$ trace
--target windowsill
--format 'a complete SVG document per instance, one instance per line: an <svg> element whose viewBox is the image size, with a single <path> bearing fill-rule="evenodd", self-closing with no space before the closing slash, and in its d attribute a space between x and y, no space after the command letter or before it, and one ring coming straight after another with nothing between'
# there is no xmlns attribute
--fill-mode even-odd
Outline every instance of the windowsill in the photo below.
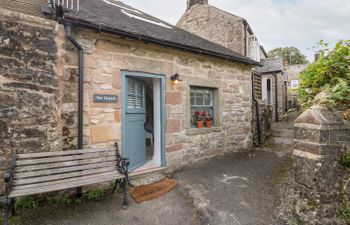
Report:
<svg viewBox="0 0 350 225"><path fill-rule="evenodd" d="M186 131L186 134L189 135L205 134L207 133L220 132L221 130L221 128L219 127L205 128L206 127L202 128L191 128Z"/></svg>

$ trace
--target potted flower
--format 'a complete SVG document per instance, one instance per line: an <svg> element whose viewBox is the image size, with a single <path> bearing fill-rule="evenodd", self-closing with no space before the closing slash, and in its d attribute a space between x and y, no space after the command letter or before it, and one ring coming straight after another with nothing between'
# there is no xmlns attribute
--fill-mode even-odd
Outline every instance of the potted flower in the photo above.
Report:
<svg viewBox="0 0 350 225"><path fill-rule="evenodd" d="M211 128L212 126L213 116L212 118L211 114L207 114L209 115L205 117L205 124L207 128Z"/></svg>
<svg viewBox="0 0 350 225"><path fill-rule="evenodd" d="M196 111L193 116L193 123L196 124L197 128L203 128L203 124L204 124L203 120L202 113L201 113L197 111Z"/></svg>

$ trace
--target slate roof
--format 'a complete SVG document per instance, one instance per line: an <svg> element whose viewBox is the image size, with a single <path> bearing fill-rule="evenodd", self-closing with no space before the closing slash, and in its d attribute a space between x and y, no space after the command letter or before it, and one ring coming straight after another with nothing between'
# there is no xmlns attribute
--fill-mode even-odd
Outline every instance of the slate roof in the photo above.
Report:
<svg viewBox="0 0 350 225"><path fill-rule="evenodd" d="M281 58L269 58L262 60L261 63L264 66L260 67L255 67L255 71L262 74L267 73L276 72L280 72L284 70L283 59Z"/></svg>
<svg viewBox="0 0 350 225"><path fill-rule="evenodd" d="M202 38L175 26L163 21L125 4L120 1L110 0L85 0L80 2L80 11L68 11L64 12L64 19L67 21L72 21L77 24L84 26L101 30L130 38L163 45L202 54L210 55L252 65L260 65L259 63L236 52Z"/></svg>

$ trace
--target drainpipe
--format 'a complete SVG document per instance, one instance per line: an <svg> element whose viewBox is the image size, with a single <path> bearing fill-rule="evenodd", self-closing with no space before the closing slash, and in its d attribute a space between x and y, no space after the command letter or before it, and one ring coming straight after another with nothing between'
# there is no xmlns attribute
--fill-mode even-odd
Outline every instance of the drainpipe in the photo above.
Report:
<svg viewBox="0 0 350 225"><path fill-rule="evenodd" d="M259 107L259 102L256 100L255 95L254 77L255 74L253 72L251 77L252 83L252 98L255 103L256 117L256 122L258 138L258 143L259 145L263 144L261 142L261 129L260 124Z"/></svg>
<svg viewBox="0 0 350 225"><path fill-rule="evenodd" d="M274 76L275 80L275 112L276 122L278 122L279 121L278 116L278 81L277 74L273 73L271 74Z"/></svg>
<svg viewBox="0 0 350 225"><path fill-rule="evenodd" d="M289 109L288 104L288 81L286 81L284 82L285 96L285 112L288 112Z"/></svg>
<svg viewBox="0 0 350 225"><path fill-rule="evenodd" d="M71 23L70 22L66 22L65 24L64 22L66 33L66 35L68 39L74 46L78 51L78 149L82 149L83 147L83 89L84 73L83 69L84 61L84 51L77 41L73 36L72 29L73 28Z"/></svg>
<svg viewBox="0 0 350 225"><path fill-rule="evenodd" d="M247 27L248 25L246 20L243 20L244 28L244 56L248 57L247 56Z"/></svg>

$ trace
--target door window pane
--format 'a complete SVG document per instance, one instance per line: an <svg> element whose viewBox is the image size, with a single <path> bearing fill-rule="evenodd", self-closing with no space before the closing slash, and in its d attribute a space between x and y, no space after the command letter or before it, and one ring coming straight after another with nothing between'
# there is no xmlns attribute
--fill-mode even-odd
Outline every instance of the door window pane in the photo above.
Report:
<svg viewBox="0 0 350 225"><path fill-rule="evenodd" d="M127 99L127 104L129 109L142 109L144 106L144 85L142 82L132 79L128 78L130 79L127 79L128 85L127 83L128 88Z"/></svg>

